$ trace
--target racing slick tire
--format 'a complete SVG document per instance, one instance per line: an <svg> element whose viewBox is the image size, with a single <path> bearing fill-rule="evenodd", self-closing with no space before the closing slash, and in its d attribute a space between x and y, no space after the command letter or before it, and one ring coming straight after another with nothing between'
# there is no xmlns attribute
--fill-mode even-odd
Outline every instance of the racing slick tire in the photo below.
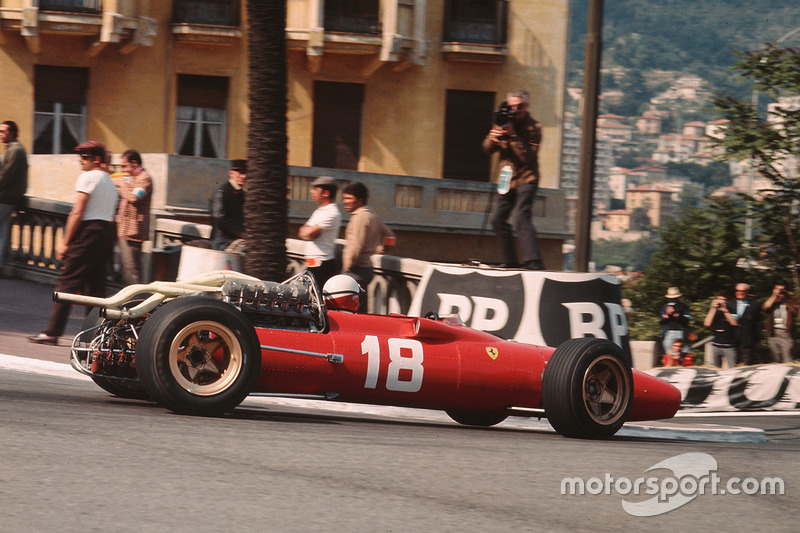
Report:
<svg viewBox="0 0 800 533"><path fill-rule="evenodd" d="M228 412L240 404L252 389L258 377L261 362L260 345L253 326L239 310L219 300L202 296L189 296L175 299L156 310L143 326L136 348L137 373L146 391L154 400L177 413L213 416Z"/></svg>
<svg viewBox="0 0 800 533"><path fill-rule="evenodd" d="M95 383L104 390L120 398L146 400L150 399L140 381L110 378L99 376L89 376ZM84 331L97 326L103 323L105 319L101 317L99 308L91 308L84 320L81 331ZM140 303L149 297L151 293L142 293L133 296L122 305L126 307L131 307ZM81 340L87 343L91 341L91 338L82 338ZM85 337L91 337L91 335L85 335Z"/></svg>
<svg viewBox="0 0 800 533"><path fill-rule="evenodd" d="M548 361L542 378L542 403L548 421L557 432L565 437L596 439L610 438L620 429L626 420L633 401L633 377L629 360L621 348L608 340L589 338L569 339L559 345Z"/></svg>
<svg viewBox="0 0 800 533"><path fill-rule="evenodd" d="M493 426L505 420L509 415L504 411L496 411L478 412L470 411L448 410L445 412L450 418L459 424L471 426L488 427Z"/></svg>

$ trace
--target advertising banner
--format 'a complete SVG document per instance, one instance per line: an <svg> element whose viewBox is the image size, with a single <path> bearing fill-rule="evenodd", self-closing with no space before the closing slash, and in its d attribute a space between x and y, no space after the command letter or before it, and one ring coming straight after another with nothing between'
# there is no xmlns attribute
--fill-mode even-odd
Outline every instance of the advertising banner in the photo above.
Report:
<svg viewBox="0 0 800 533"><path fill-rule="evenodd" d="M593 337L611 340L630 354L627 323L620 299L620 281L614 276L584 273L510 270L433 264L429 266L417 289L409 311L410 316L423 316L432 311L440 316L457 315L469 327L521 342L554 347L571 338Z"/></svg>
<svg viewBox="0 0 800 533"><path fill-rule="evenodd" d="M674 367L649 369L647 373L669 382L680 390L682 395L681 410L685 412L707 412L761 410L794 410L800 408L800 366L789 364L770 364L728 369L716 369L700 367Z"/></svg>

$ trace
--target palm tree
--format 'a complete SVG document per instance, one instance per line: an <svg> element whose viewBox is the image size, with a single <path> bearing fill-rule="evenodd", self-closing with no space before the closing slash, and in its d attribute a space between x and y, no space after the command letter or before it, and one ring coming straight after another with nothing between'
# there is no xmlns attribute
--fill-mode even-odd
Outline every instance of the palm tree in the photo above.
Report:
<svg viewBox="0 0 800 533"><path fill-rule="evenodd" d="M248 180L248 191L245 202L245 227L247 238L245 272L261 279L280 281L285 277L287 263L285 242L287 235L287 175L286 92L287 72L285 36L286 0L247 0L249 81Z"/></svg>

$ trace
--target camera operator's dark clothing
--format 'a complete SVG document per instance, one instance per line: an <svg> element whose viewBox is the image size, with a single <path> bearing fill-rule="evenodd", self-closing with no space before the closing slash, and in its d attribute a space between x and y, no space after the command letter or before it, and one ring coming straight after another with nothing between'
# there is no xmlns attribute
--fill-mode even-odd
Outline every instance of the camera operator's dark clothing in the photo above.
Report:
<svg viewBox="0 0 800 533"><path fill-rule="evenodd" d="M491 154L499 151L501 157L497 169L508 165L512 167L511 189L525 183L539 180L538 149L542 139L542 125L527 113L522 123L512 122L514 129L514 133L509 139L501 140L499 144L494 144L488 134L481 145L486 153Z"/></svg>
<svg viewBox="0 0 800 533"><path fill-rule="evenodd" d="M721 367L722 358L726 360L728 368L732 368L736 366L737 351L736 350L736 339L735 328L739 327L729 323L723 312L717 309L714 314L710 327L713 333L712 346L712 364L717 367Z"/></svg>
<svg viewBox="0 0 800 533"><path fill-rule="evenodd" d="M538 181L533 181L519 186L502 195L498 193L493 218L493 228L499 240L505 263L510 266L515 265L517 261L511 225L506 221L514 210L514 224L519 240L520 253L523 263L534 261L541 261L542 257L535 228L532 222L532 205L538 189Z"/></svg>

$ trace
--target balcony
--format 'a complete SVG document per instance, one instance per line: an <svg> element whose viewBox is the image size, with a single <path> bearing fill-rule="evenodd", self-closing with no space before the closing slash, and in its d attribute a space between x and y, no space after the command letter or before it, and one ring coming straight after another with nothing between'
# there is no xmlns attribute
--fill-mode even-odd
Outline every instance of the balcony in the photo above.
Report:
<svg viewBox="0 0 800 533"><path fill-rule="evenodd" d="M304 51L313 70L317 68L322 54L344 54L370 56L375 59L366 63L364 75L367 76L385 64L392 63L394 69L398 70L425 63L426 56L425 21L425 2L407 2L396 0L321 0L308 2L308 11L293 10L290 2L286 32L288 50Z"/></svg>
<svg viewBox="0 0 800 533"><path fill-rule="evenodd" d="M224 45L232 45L240 41L242 34L240 26L240 0L178 0L174 6L172 32L178 42L188 42Z"/></svg>
<svg viewBox="0 0 800 533"><path fill-rule="evenodd" d="M39 0L38 2L27 1L24 6L4 8L1 20L3 30L18 30L29 50L34 54L40 54L48 35L85 38L89 45L84 52L92 58L111 43L120 43L119 53L128 54L139 46L152 46L152 39L157 32L155 19L143 16L135 17L131 12L123 13L104 10L102 0Z"/></svg>
<svg viewBox="0 0 800 533"><path fill-rule="evenodd" d="M377 35L381 34L381 26L379 21L378 2L374 0L326 0L324 11L324 26L327 32L350 33L354 34Z"/></svg>
<svg viewBox="0 0 800 533"><path fill-rule="evenodd" d="M508 0L447 0L445 4L445 15L441 50L446 59L453 61L471 61L497 63L504 62L507 50Z"/></svg>
<svg viewBox="0 0 800 533"><path fill-rule="evenodd" d="M75 13L96 14L102 14L102 0L39 0L39 10L49 12Z"/></svg>

